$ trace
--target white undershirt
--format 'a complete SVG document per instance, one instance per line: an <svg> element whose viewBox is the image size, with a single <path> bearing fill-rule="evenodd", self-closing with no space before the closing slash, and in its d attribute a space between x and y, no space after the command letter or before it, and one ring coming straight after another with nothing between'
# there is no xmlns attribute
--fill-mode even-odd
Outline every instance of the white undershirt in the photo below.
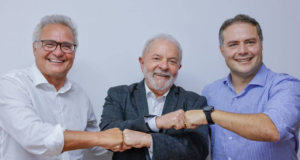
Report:
<svg viewBox="0 0 300 160"><path fill-rule="evenodd" d="M155 117L147 118L145 120L146 124L147 122L151 130L155 132L159 132L159 130L157 127L155 122L156 116L161 116L162 114L162 113L166 98L169 92L169 90L162 96L156 99L155 95L148 87L145 80L145 87L147 100L148 106L149 115L156 115ZM152 159L153 153L153 142L152 140L151 147L147 150L149 150L149 154L151 159Z"/></svg>

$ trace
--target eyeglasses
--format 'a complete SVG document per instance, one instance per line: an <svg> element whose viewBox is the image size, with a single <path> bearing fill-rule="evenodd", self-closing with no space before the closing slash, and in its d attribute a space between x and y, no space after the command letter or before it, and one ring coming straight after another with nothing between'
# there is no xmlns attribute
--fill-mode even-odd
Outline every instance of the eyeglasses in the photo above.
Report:
<svg viewBox="0 0 300 160"><path fill-rule="evenodd" d="M77 45L75 44L70 43L66 42L64 42L60 43L52 40L39 40L35 42L42 42L42 46L44 50L49 51L53 51L58 47L56 46L60 45L60 50L61 48L62 52L67 53L71 53L75 50Z"/></svg>

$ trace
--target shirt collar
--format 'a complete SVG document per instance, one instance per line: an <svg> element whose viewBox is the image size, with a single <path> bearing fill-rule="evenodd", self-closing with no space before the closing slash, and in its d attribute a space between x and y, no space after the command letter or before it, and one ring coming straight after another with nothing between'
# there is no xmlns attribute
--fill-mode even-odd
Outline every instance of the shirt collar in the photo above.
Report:
<svg viewBox="0 0 300 160"><path fill-rule="evenodd" d="M45 77L43 75L37 67L35 62L33 65L32 63L31 70L31 74L34 86L37 86L41 84L49 84Z"/></svg>
<svg viewBox="0 0 300 160"><path fill-rule="evenodd" d="M144 81L145 85L146 95L147 97L152 94L154 95L154 94L149 88L146 83L146 80ZM162 97L166 97L168 94L170 90L167 91L167 92L162 95L164 96L160 96ZM160 98L160 97L159 97L159 98Z"/></svg>
<svg viewBox="0 0 300 160"><path fill-rule="evenodd" d="M264 64L265 63L263 63L259 70L254 77L247 86L250 85L255 85L264 86L267 78L267 74L269 70ZM223 83L229 85L227 86L232 86L232 82L231 75L230 72L228 76L224 78Z"/></svg>
<svg viewBox="0 0 300 160"><path fill-rule="evenodd" d="M44 76L37 67L35 62L34 64L32 64L30 71L34 86L38 87L36 86L40 85L45 84L52 85L50 84L49 83ZM72 83L68 80L68 79L67 77L64 85L58 92L60 93L64 93L73 87Z"/></svg>

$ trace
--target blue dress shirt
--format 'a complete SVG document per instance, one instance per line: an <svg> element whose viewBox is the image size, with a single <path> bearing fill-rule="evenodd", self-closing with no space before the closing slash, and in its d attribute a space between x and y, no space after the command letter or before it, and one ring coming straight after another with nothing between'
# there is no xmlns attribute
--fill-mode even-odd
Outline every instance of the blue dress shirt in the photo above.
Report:
<svg viewBox="0 0 300 160"><path fill-rule="evenodd" d="M222 160L226 159L231 160L297 160L297 153L299 146L298 134L300 123L300 80L286 74L279 74L273 72L263 64L255 76L242 92L237 95L233 87L230 73L227 77L217 81L205 87L202 94L207 98L208 104L215 107L215 109L228 112L246 114L264 113L271 119L279 131L280 137L277 142L262 142L249 140L238 135L217 125L210 125L211 132L212 154L212 158L215 160Z"/></svg>

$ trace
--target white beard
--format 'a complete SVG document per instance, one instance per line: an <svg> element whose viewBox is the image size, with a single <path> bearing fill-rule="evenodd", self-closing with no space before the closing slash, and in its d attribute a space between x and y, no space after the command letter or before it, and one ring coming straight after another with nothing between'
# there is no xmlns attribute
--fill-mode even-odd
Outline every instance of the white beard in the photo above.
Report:
<svg viewBox="0 0 300 160"><path fill-rule="evenodd" d="M173 85L176 79L176 77L174 77L171 73L162 71L163 70L155 70L152 72L148 72L144 66L144 71L143 73L146 80L148 80L150 87L156 90L164 90L168 88ZM166 75L170 77L168 80L159 79L157 83L154 77L154 74L162 74Z"/></svg>

